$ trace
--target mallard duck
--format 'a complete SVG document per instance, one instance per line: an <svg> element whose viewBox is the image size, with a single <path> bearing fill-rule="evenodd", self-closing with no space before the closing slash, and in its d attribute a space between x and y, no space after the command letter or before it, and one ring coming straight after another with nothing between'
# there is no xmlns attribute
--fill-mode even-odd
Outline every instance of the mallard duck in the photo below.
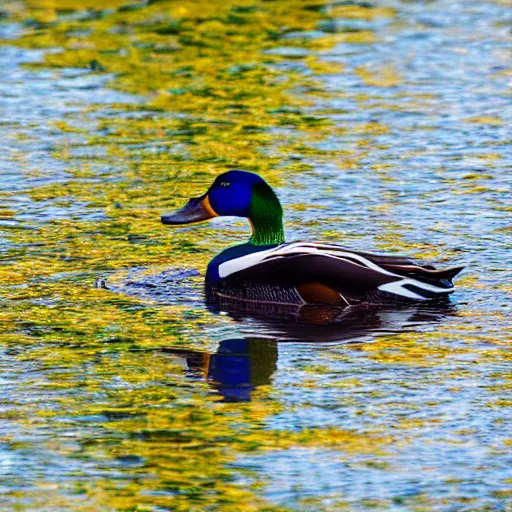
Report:
<svg viewBox="0 0 512 512"><path fill-rule="evenodd" d="M162 224L181 225L201 222L219 216L234 216L247 218L252 228L252 234L248 242L222 251L208 265L205 281L206 296L227 300L282 305L325 304L339 307L387 303L395 301L421 301L442 298L454 290L452 280L464 267L453 267L440 270L430 265L422 265L407 257L392 255L381 255L351 250L331 243L311 242L285 242L282 207L274 191L259 175L239 170L231 170L217 177L204 195L191 199L181 210L161 216Z"/></svg>

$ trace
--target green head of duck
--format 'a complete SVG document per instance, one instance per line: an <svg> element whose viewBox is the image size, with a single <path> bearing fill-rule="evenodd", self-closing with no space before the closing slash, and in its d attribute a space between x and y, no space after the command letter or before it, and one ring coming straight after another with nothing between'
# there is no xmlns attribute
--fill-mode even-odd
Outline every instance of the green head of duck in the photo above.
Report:
<svg viewBox="0 0 512 512"><path fill-rule="evenodd" d="M234 216L248 218L252 227L252 235L248 243L257 246L275 245L284 243L283 212L280 202L273 190L261 177L253 173L237 170L232 170L217 177L206 193L199 197L190 199L186 205L180 210L161 217L162 223L172 225L181 225L205 221L217 216Z"/></svg>

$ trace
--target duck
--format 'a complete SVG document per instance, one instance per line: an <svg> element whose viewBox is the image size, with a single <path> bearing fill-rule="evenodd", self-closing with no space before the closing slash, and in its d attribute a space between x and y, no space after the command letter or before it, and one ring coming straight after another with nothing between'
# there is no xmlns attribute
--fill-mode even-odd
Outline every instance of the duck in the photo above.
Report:
<svg viewBox="0 0 512 512"><path fill-rule="evenodd" d="M179 226L203 222L216 217L233 216L248 219L252 232L248 242L225 249L213 258L208 265L205 278L206 297L227 301L282 306L322 305L343 308L367 305L442 300L454 291L453 279L465 267L457 266L440 269L405 256L376 254L346 248L338 244L310 241L285 242L282 205L271 186L258 174L236 169L220 174L202 196L189 199L180 210L160 216L164 225Z"/></svg>

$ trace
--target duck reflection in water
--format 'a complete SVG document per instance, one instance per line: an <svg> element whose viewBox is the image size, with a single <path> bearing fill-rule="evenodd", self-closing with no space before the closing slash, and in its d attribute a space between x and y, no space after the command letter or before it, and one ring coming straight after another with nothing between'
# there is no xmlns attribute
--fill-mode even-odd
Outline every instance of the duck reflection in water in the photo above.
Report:
<svg viewBox="0 0 512 512"><path fill-rule="evenodd" d="M212 354L203 352L183 350L170 348L162 350L186 361L188 373L192 376L199 376L207 379L210 385L219 392L225 402L243 402L250 401L252 391L259 386L268 384L277 367L278 352L276 341L270 339L234 338L221 341L216 352Z"/></svg>
<svg viewBox="0 0 512 512"><path fill-rule="evenodd" d="M423 307L418 306L399 309L338 310L334 308L307 306L284 312L283 316L263 317L250 316L250 322L244 322L241 328L243 336L247 330L247 336L222 340L215 354L169 347L162 350L166 353L185 360L190 376L204 378L223 398L224 402L242 402L251 400L251 393L259 386L269 384L273 375L277 368L279 343L348 344L358 344L372 341L376 336L413 330L421 324L435 323L454 312L454 308L448 304L435 306ZM249 314L238 311L228 313L234 318L247 320ZM290 322L289 314L293 316L296 322Z"/></svg>

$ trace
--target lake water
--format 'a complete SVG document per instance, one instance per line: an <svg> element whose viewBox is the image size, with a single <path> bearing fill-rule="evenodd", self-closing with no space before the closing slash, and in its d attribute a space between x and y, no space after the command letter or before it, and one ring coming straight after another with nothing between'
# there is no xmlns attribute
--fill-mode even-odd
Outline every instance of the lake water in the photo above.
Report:
<svg viewBox="0 0 512 512"><path fill-rule="evenodd" d="M511 192L512 170L512 16L507 1L338 3L281 1L250 4L157 2L118 9L123 2L110 1L103 11L73 11L60 0L61 10L49 25L25 21L55 12L43 2L32 2L28 9L10 1L0 32L0 377L0 509L26 511L301 510L512 511ZM318 311L304 311L296 321L270 318L250 312L227 315L204 306L201 283L206 263L219 250L248 236L244 221L217 218L208 225L171 230L159 224L159 214L204 191L215 175L235 166L262 173L275 188L285 208L287 239L325 240L361 250L406 253L427 261L466 266L447 308L425 306L348 315L335 325L305 325L318 319Z"/></svg>

